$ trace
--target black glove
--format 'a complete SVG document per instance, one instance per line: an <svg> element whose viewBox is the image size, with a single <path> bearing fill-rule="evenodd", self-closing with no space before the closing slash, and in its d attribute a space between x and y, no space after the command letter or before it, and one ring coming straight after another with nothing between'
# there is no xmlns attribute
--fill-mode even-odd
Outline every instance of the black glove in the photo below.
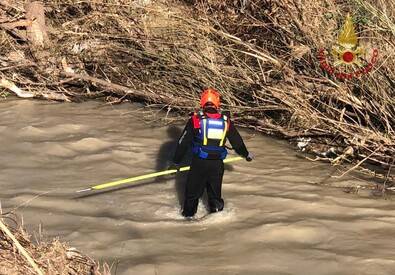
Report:
<svg viewBox="0 0 395 275"><path fill-rule="evenodd" d="M178 173L180 170L180 164L172 163L168 166L167 170L177 170Z"/></svg>
<svg viewBox="0 0 395 275"><path fill-rule="evenodd" d="M246 161L251 162L254 158L253 154L249 152L248 156L246 157Z"/></svg>

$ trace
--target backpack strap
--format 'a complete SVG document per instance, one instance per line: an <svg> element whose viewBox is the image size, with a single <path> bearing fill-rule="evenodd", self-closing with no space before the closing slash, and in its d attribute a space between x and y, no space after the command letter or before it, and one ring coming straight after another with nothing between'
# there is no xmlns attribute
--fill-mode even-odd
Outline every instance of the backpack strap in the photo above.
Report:
<svg viewBox="0 0 395 275"><path fill-rule="evenodd" d="M200 117L197 113L193 113L192 118L193 128L196 129L200 129Z"/></svg>
<svg viewBox="0 0 395 275"><path fill-rule="evenodd" d="M229 120L227 116L228 115L224 115L223 113L222 118L223 119L225 126L224 124L224 129L222 137L220 141L220 142L219 146L223 147L225 142L227 131L228 133L229 126L230 122L229 124Z"/></svg>

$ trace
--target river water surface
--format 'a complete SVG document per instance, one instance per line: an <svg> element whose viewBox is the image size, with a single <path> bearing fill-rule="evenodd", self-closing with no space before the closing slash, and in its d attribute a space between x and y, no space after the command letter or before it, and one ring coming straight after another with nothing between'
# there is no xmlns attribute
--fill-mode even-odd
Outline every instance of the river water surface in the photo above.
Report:
<svg viewBox="0 0 395 275"><path fill-rule="evenodd" d="M253 162L238 161L228 166L224 176L223 194L227 207L222 213L206 216L205 203L200 204L197 215L200 219L190 222L183 220L179 213L179 202L182 197L183 176L156 179L109 192L79 198L75 191L96 184L152 172L166 167L165 159L170 158L175 136L179 135L180 129L173 127L162 127L146 124L134 105L105 106L97 103L61 104L37 101L5 100L0 103L0 178L1 190L0 195L3 211L14 210L23 216L25 225L32 231L38 231L38 225L42 223L45 237L49 238L57 236L97 260L116 264L116 274L189 274L313 274L395 274L395 201L365 195L347 194L340 188L325 187L321 184L346 186L359 184L358 180L350 177L332 179L333 169L324 163L311 162L297 157L295 151L284 142L248 132L241 131L248 147L257 156Z"/></svg>

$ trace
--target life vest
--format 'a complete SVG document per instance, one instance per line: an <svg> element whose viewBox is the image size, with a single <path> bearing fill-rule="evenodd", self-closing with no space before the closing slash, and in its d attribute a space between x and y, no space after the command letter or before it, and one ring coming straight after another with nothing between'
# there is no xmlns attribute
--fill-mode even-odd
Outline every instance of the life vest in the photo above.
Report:
<svg viewBox="0 0 395 275"><path fill-rule="evenodd" d="M227 116L223 114L219 113L213 114L206 114L201 111L199 113L195 113L192 115L192 119L194 130L194 136L193 143L192 152L200 158L205 159L225 159L227 155L227 151L225 147L226 135L229 128L229 120Z"/></svg>

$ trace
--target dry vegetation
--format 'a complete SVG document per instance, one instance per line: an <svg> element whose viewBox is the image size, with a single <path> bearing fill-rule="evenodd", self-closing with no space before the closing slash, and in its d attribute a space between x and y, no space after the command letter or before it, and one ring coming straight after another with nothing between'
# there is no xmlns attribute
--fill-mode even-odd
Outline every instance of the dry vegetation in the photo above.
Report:
<svg viewBox="0 0 395 275"><path fill-rule="evenodd" d="M32 266L18 248L18 246L12 238L2 230L0 230L0 274L12 275L16 274L33 275L39 274L56 275L60 274L77 275L111 275L107 264L102 268L96 263L88 257L81 254L75 249L68 246L56 240L49 242L38 242L38 244L34 244L32 239L16 221L14 216L7 215L0 218L0 223L6 223L8 229L29 256L34 261Z"/></svg>
<svg viewBox="0 0 395 275"><path fill-rule="evenodd" d="M296 141L310 140L305 148L336 164L352 162L359 169L370 163L383 167L380 176L388 176L394 162L395 84L395 62L393 54L395 47L395 0L192 0L186 1L115 0L103 1L48 0L25 5L23 0L0 0L0 92L5 97L10 91L21 97L71 101L101 98L112 103L127 101L139 101L168 111L173 110L185 114L196 108L201 89L211 85L221 91L225 108L236 114L234 118L239 124ZM316 52L321 48L330 49L336 39L347 12L353 14L362 44L365 48L378 47L379 61L371 73L359 79L340 81L328 76L320 67ZM93 261L57 241L34 245L23 230L14 225L12 232L46 274L101 274ZM9 238L0 230L0 274L35 274Z"/></svg>
<svg viewBox="0 0 395 275"><path fill-rule="evenodd" d="M214 86L223 93L224 108L237 114L236 120L239 124L294 140L302 138L311 139L306 148L335 164L354 162L360 169L363 162L377 164L389 170L393 162L395 115L393 93L395 85L393 52L395 40L395 0L316 0L225 0L156 1L144 0L78 1L66 0L44 1L46 25L38 42L29 36L29 9L19 0L8 1L2 0L0 4L0 76L3 92L13 90L26 97L41 97L58 100L77 101L92 98L103 98L113 103L129 100L145 102L150 105L185 113L196 107L198 95L203 87ZM340 81L328 76L319 66L317 51L321 48L329 49L334 43L348 11L355 17L362 46L368 49L374 46L379 49L379 60L372 73L359 79Z"/></svg>

